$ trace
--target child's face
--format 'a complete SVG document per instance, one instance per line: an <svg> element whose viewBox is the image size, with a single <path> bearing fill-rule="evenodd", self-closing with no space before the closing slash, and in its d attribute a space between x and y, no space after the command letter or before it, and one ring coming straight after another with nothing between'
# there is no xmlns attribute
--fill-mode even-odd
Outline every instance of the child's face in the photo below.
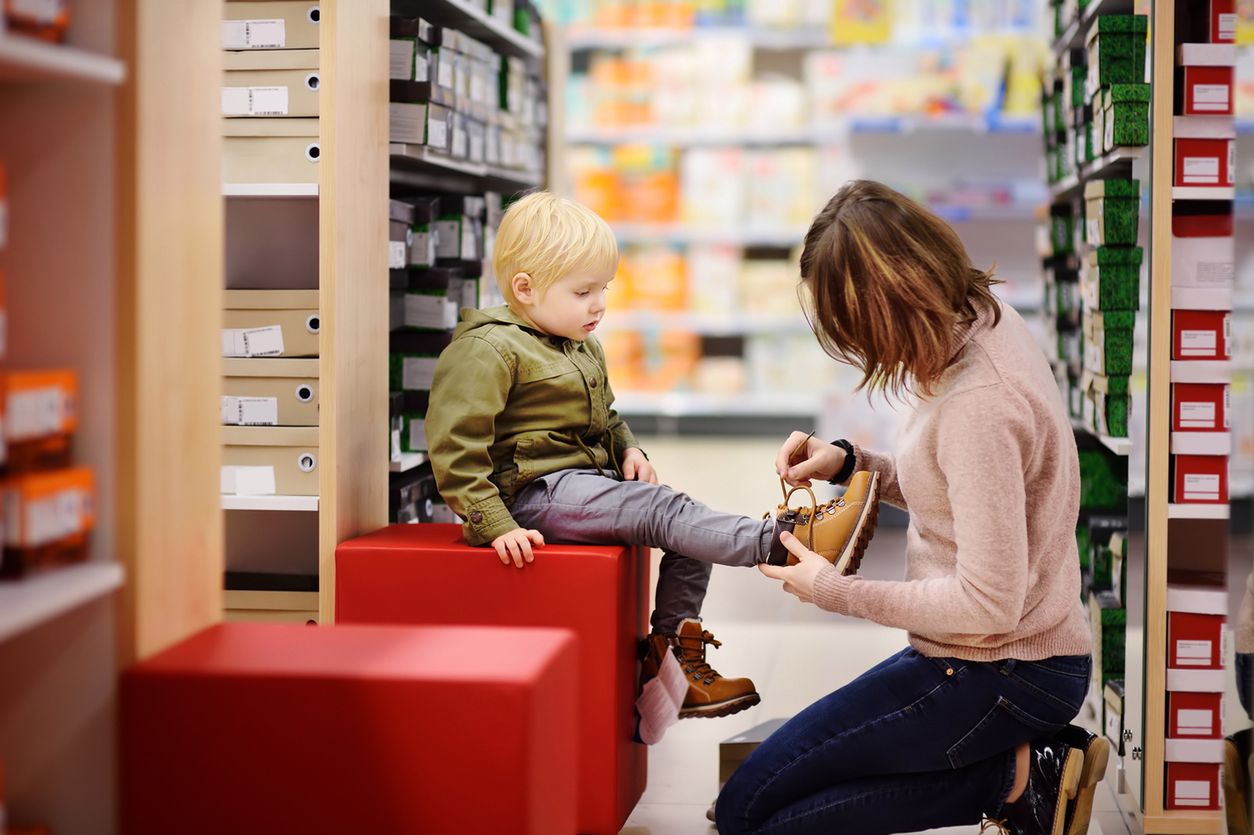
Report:
<svg viewBox="0 0 1254 835"><path fill-rule="evenodd" d="M538 294L531 303L522 302L527 316L537 326L551 335L583 342L593 332L606 311L606 288L614 276L581 271L569 274L560 279Z"/></svg>

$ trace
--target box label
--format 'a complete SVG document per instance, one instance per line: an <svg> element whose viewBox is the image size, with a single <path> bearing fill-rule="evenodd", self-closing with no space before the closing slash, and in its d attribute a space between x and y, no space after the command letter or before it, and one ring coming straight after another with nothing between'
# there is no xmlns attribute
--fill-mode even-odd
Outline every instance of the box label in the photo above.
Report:
<svg viewBox="0 0 1254 835"><path fill-rule="evenodd" d="M407 266L408 248L404 241L389 241L388 262L389 269L402 269Z"/></svg>
<svg viewBox="0 0 1254 835"><path fill-rule="evenodd" d="M222 114L229 117L252 116L287 116L289 111L289 89L285 86L278 87L222 87Z"/></svg>
<svg viewBox="0 0 1254 835"><path fill-rule="evenodd" d="M8 441L21 441L61 433L72 415L73 403L69 393L58 387L45 388L10 392L6 400Z"/></svg>
<svg viewBox="0 0 1254 835"><path fill-rule="evenodd" d="M89 500L87 495L82 489L72 488L44 497L26 502L22 530L19 544L28 547L37 547L62 540L84 531L84 507Z"/></svg>
<svg viewBox="0 0 1254 835"><path fill-rule="evenodd" d="M443 149L447 147L448 143L448 123L434 116L428 119L426 129L426 144L432 147Z"/></svg>
<svg viewBox="0 0 1254 835"><path fill-rule="evenodd" d="M1178 806L1207 807L1211 805L1210 792L1211 787L1208 781L1177 780L1172 785L1173 802Z"/></svg>
<svg viewBox="0 0 1254 835"><path fill-rule="evenodd" d="M1175 665L1180 666L1209 666L1211 662L1213 642L1202 640L1177 640L1175 644Z"/></svg>
<svg viewBox="0 0 1254 835"><path fill-rule="evenodd" d="M1194 109L1201 111L1225 111L1229 110L1230 92L1229 85L1199 84L1192 87Z"/></svg>
<svg viewBox="0 0 1254 835"><path fill-rule="evenodd" d="M1214 403L1208 402L1181 402L1179 406L1178 422L1181 427L1187 429L1216 429L1216 408Z"/></svg>
<svg viewBox="0 0 1254 835"><path fill-rule="evenodd" d="M1220 492L1220 476L1212 474L1186 474L1184 478L1184 499L1191 501L1218 501Z"/></svg>
<svg viewBox="0 0 1254 835"><path fill-rule="evenodd" d="M277 397L247 397L221 396L221 422L225 425L254 426L279 426Z"/></svg>
<svg viewBox="0 0 1254 835"><path fill-rule="evenodd" d="M1219 183L1220 161L1217 157L1186 157L1183 161L1183 183L1190 184L1215 185Z"/></svg>
<svg viewBox="0 0 1254 835"><path fill-rule="evenodd" d="M252 329L222 329L222 357L254 357L279 356L285 351L281 325L275 325Z"/></svg>
<svg viewBox="0 0 1254 835"><path fill-rule="evenodd" d="M1218 41L1223 42L1234 42L1236 38L1236 34L1238 15L1234 13L1222 13L1217 16Z"/></svg>
<svg viewBox="0 0 1254 835"><path fill-rule="evenodd" d="M1179 735L1198 736L1209 736L1213 734L1214 711L1193 709L1182 709L1177 712L1177 723Z"/></svg>
<svg viewBox="0 0 1254 835"><path fill-rule="evenodd" d="M280 49L286 46L285 20L280 19L262 19L258 20L230 20L222 22L222 48L226 50L269 49Z"/></svg>
<svg viewBox="0 0 1254 835"><path fill-rule="evenodd" d="M1183 330L1181 334L1181 357L1211 357L1216 355L1217 343L1217 336L1214 331L1206 330Z"/></svg>
<svg viewBox="0 0 1254 835"><path fill-rule="evenodd" d="M243 495L275 495L277 491L274 468L270 466L228 466L221 467L220 476L220 492L224 494Z"/></svg>

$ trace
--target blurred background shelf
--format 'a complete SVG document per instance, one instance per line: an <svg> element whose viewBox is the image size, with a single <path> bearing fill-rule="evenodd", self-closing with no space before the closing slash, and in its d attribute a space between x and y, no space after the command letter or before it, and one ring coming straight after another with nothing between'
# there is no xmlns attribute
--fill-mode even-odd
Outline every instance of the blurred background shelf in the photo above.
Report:
<svg viewBox="0 0 1254 835"><path fill-rule="evenodd" d="M35 575L21 580L0 582L0 643L22 634L91 601L110 594L122 586L124 570L119 563L102 561L70 566Z"/></svg>
<svg viewBox="0 0 1254 835"><path fill-rule="evenodd" d="M317 197L319 193L319 183L229 183L222 186L223 197L280 198L305 197Z"/></svg>
<svg viewBox="0 0 1254 835"><path fill-rule="evenodd" d="M319 496L248 496L222 495L222 510L252 510L317 512L319 508Z"/></svg>
<svg viewBox="0 0 1254 835"><path fill-rule="evenodd" d="M0 81L75 81L116 86L122 84L126 77L126 65L119 59L69 46L52 44L18 35L7 34L0 30Z"/></svg>
<svg viewBox="0 0 1254 835"><path fill-rule="evenodd" d="M470 2L463 0L391 0L391 14L409 17L422 17L435 23L452 27L510 55L529 58L540 58L544 53L543 45L517 31L506 22L490 16Z"/></svg>

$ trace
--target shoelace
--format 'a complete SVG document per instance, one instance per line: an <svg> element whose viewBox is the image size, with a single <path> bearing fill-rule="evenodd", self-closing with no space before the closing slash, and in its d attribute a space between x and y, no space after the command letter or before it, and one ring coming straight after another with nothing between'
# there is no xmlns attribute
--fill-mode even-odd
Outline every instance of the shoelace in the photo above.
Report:
<svg viewBox="0 0 1254 835"><path fill-rule="evenodd" d="M999 835L1012 835L1011 831L1005 821L991 818L986 818L981 822L980 829L981 835L990 829L996 830Z"/></svg>
<svg viewBox="0 0 1254 835"><path fill-rule="evenodd" d="M721 642L717 641L709 631L703 631L699 639L700 643L695 647L686 646L686 642L691 644L694 639L682 636L676 636L675 644L684 672L696 679L702 679L704 684L709 685L721 675L710 666L706 659L706 646L711 645L716 648L721 647ZM695 657L689 656L689 652L697 654Z"/></svg>

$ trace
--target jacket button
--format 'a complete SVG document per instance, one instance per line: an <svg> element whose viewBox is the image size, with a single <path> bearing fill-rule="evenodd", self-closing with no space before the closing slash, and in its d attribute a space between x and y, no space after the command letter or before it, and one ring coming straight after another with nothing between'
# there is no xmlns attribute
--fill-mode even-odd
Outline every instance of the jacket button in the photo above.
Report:
<svg viewBox="0 0 1254 835"><path fill-rule="evenodd" d="M596 379L592 379L589 383L590 388L595 388L598 386L598 382Z"/></svg>
<svg viewBox="0 0 1254 835"><path fill-rule="evenodd" d="M483 517L482 513L478 511L473 511L469 517L470 521L474 524L479 524L483 521Z"/></svg>

